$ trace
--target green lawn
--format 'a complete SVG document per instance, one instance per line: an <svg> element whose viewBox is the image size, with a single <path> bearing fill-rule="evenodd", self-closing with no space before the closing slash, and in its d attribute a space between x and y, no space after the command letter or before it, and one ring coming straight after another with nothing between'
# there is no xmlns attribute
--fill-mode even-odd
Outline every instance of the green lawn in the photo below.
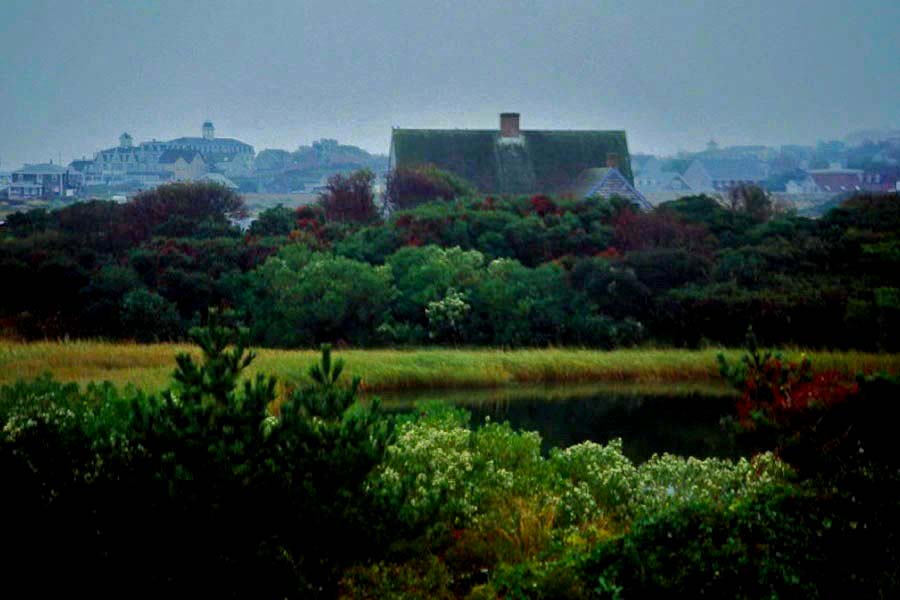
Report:
<svg viewBox="0 0 900 600"><path fill-rule="evenodd" d="M716 355L720 350L627 349L608 352L582 349L526 349L522 350L425 348L406 350L340 350L335 353L346 361L348 375L359 375L368 391L441 388L494 387L515 383L603 382L676 383L699 383L717 381ZM24 343L0 341L0 384L51 372L57 379L82 383L107 380L117 384L133 384L150 392L165 387L173 368L175 353L182 351L198 352L195 347L175 344L142 344L74 341ZM809 352L815 369L836 369L847 373L881 370L900 373L900 354L875 354L855 352ZM299 382L318 352L261 349L251 371L266 372L289 384ZM800 357L801 351L790 350L784 352L788 359ZM741 350L729 350L725 353L736 360Z"/></svg>

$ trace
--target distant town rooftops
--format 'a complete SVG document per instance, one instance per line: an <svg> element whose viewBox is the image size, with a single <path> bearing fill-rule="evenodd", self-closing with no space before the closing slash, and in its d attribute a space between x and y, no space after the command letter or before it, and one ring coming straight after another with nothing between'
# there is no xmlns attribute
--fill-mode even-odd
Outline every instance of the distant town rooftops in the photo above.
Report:
<svg viewBox="0 0 900 600"><path fill-rule="evenodd" d="M37 164L27 164L22 168L14 172L16 173L23 174L54 175L63 174L67 172L67 169L58 165L51 163L41 163Z"/></svg>
<svg viewBox="0 0 900 600"><path fill-rule="evenodd" d="M826 192L853 191L861 189L862 178L861 177L862 171L834 170L818 170L814 171L810 171L809 175L818 187L822 190Z"/></svg>
<svg viewBox="0 0 900 600"><path fill-rule="evenodd" d="M212 138L212 139L200 137L179 137L165 143L172 144L191 144L211 146L220 145L238 145L246 147L251 147L249 144L233 138Z"/></svg>
<svg viewBox="0 0 900 600"><path fill-rule="evenodd" d="M84 172L92 166L94 162L93 160L82 159L80 160L74 160L69 164L69 168L78 172Z"/></svg>
<svg viewBox="0 0 900 600"><path fill-rule="evenodd" d="M696 158L713 180L756 181L763 181L769 176L764 162L754 159L730 159Z"/></svg>

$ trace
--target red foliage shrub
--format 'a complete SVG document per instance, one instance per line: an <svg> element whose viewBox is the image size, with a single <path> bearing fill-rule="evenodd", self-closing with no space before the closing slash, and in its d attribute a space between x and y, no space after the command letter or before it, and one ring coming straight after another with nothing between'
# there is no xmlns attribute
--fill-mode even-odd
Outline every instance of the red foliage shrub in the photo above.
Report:
<svg viewBox="0 0 900 600"><path fill-rule="evenodd" d="M378 217L378 211L374 202L373 183L376 175L370 170L365 169L356 171L350 175L335 174L329 177L325 192L320 196L320 202L324 210L326 219L330 221L364 223L375 221Z"/></svg>
<svg viewBox="0 0 900 600"><path fill-rule="evenodd" d="M812 372L810 361L806 358L799 362L785 363L779 356L769 356L756 366L753 362L748 370L742 397L737 406L738 419L743 428L750 430L755 428L757 421L761 419L770 424L778 426L786 425L794 417L812 408L827 408L842 402L858 391L857 385L848 381L835 371Z"/></svg>
<svg viewBox="0 0 900 600"><path fill-rule="evenodd" d="M496 207L497 199L492 196L487 196L483 201L475 205L475 208L481 210L494 210Z"/></svg>
<svg viewBox="0 0 900 600"><path fill-rule="evenodd" d="M549 214L559 214L559 208L550 198L544 195L535 195L530 200L531 211L542 217L543 217Z"/></svg>
<svg viewBox="0 0 900 600"><path fill-rule="evenodd" d="M628 209L623 209L613 219L615 247L622 252L636 251L659 248L679 248L696 252L704 252L709 250L710 246L706 227L702 225L686 223L677 218L672 212L660 211L636 213Z"/></svg>

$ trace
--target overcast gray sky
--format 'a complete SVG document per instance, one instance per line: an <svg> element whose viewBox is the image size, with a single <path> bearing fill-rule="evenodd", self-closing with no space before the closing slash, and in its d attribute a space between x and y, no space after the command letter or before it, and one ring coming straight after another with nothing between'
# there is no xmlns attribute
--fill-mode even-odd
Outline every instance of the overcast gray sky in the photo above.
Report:
<svg viewBox="0 0 900 600"><path fill-rule="evenodd" d="M671 152L699 148L712 136L721 143L812 143L863 128L900 126L900 1L896 0L524 1L460 0L306 1L302 0L205 2L188 0L167 1L1 0L0 9L0 160L4 169L60 156L66 161L115 144L119 133L128 130L138 141L198 134L202 120L213 119L219 135L239 138L257 147L293 148L324 136L386 152L392 126L495 128L499 111L521 111L523 128L627 129L631 151Z"/></svg>

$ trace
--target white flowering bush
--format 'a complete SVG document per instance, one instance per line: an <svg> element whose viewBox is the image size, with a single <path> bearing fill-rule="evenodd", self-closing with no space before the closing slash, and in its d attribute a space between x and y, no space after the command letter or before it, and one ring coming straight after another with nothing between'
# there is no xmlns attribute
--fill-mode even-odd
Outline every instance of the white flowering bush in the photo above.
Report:
<svg viewBox="0 0 900 600"><path fill-rule="evenodd" d="M789 476L789 468L769 452L750 459L742 458L736 461L712 458L703 459L679 457L667 454L656 456L638 468L637 498L635 504L635 518L694 502L719 503L727 504L738 498L754 493L773 483L783 481Z"/></svg>
<svg viewBox="0 0 900 600"><path fill-rule="evenodd" d="M429 326L429 338L438 340L449 339L455 341L461 337L464 322L471 309L465 294L450 287L443 299L427 303L425 311Z"/></svg>
<svg viewBox="0 0 900 600"><path fill-rule="evenodd" d="M561 513L567 523L573 524L601 517L611 517L625 522L671 508L695 502L710 502L729 503L739 497L751 494L773 483L783 481L790 475L789 468L770 453L761 454L750 460L743 458L736 461L713 458L704 459L679 457L668 454L654 456L644 464L635 465L622 452L622 441L617 439L606 445L586 442L552 453L551 460L566 482L563 487Z"/></svg>
<svg viewBox="0 0 900 600"><path fill-rule="evenodd" d="M437 519L458 525L473 517L477 509L473 491L472 473L474 466L474 457L470 447L471 431L451 415L443 414L437 417L398 424L395 442L387 446L385 459L369 488L397 511L402 522L414 524Z"/></svg>
<svg viewBox="0 0 900 600"><path fill-rule="evenodd" d="M398 424L395 442L387 448L386 459L371 483L370 489L397 509L402 520L410 524L441 521L455 527L478 525L493 521L506 510L511 499L544 494L554 486L548 484L555 476L550 465L541 457L541 438L536 432L517 432L507 424L489 423L473 431L466 424L465 414L451 409L431 409L437 412L420 420Z"/></svg>
<svg viewBox="0 0 900 600"><path fill-rule="evenodd" d="M534 432L517 432L507 424L489 423L472 431L459 411L448 410L399 425L395 442L387 448L387 457L369 487L396 510L404 522L411 524L444 523L452 527L495 527L509 521L509 516L523 506L555 506L552 518L561 527L577 527L596 521L616 522L621 526L661 511L697 502L727 504L790 477L789 469L770 453L740 460L683 458L664 453L638 466L623 454L621 439L604 444L586 442L542 456L540 436Z"/></svg>
<svg viewBox="0 0 900 600"><path fill-rule="evenodd" d="M552 464L565 481L561 496L561 513L565 522L572 523L584 522L604 514L621 516L629 513L634 502L637 468L622 452L622 440L616 439L605 445L589 442L578 444L562 450L554 450L551 455Z"/></svg>

